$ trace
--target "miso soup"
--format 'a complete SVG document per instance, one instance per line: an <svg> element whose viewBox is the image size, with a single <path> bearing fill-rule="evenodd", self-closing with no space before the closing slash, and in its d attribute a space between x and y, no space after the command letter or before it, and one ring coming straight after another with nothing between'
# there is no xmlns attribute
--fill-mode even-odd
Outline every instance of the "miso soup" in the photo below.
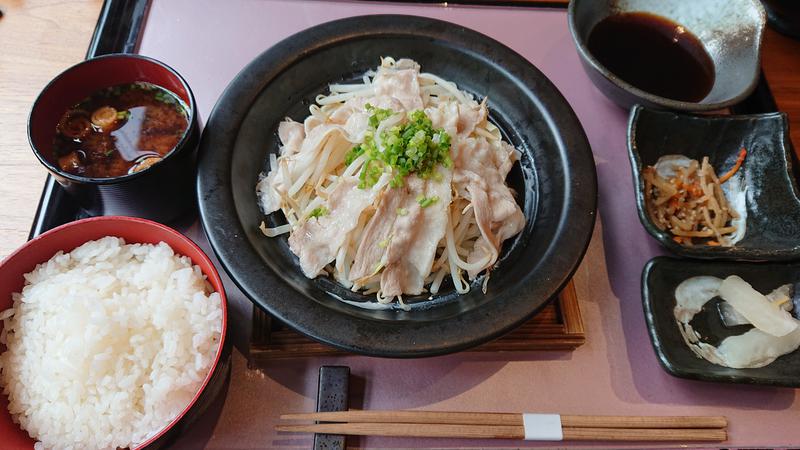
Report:
<svg viewBox="0 0 800 450"><path fill-rule="evenodd" d="M99 91L79 103L64 113L56 127L53 154L48 156L51 162L65 172L90 178L111 178L141 171L159 162L178 144L188 128L188 107L173 93L151 83L138 82L130 84L113 86Z"/></svg>

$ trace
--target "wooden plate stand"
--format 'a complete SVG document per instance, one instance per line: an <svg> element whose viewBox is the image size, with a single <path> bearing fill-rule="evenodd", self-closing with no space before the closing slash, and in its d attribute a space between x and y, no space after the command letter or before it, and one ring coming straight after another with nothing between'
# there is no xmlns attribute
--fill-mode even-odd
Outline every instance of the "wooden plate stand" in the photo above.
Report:
<svg viewBox="0 0 800 450"><path fill-rule="evenodd" d="M504 336L475 348L470 352L516 352L548 350L571 351L585 343L585 336L583 324L574 283L570 281L554 301L545 306L536 316ZM315 341L288 328L254 305L249 364L253 369L267 364L272 360L285 358L331 356L347 354L345 352Z"/></svg>

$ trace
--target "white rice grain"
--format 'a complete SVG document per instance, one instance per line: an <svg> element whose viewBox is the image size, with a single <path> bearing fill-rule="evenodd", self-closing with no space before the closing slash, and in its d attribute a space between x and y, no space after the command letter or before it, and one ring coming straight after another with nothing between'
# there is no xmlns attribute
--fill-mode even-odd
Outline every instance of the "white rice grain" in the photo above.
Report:
<svg viewBox="0 0 800 450"><path fill-rule="evenodd" d="M170 423L190 402L210 370L216 355L222 324L221 298L218 293L208 293L203 273L188 257L177 255L163 242L157 245L127 244L120 238L107 237L84 244L66 255L60 252L25 276L26 283L22 292L13 294L13 307L0 313L3 326L0 342L8 348L0 357L0 384L9 399L9 410L14 420L38 442L36 448L58 448L93 449L134 447L150 438Z"/></svg>

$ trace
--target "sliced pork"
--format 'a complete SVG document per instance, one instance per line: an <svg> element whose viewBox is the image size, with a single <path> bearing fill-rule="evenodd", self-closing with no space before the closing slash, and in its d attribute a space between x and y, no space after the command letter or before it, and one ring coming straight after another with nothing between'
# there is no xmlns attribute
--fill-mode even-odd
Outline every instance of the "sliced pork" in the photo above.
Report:
<svg viewBox="0 0 800 450"><path fill-rule="evenodd" d="M297 256L303 273L310 278L329 273L345 287L374 295L382 303L417 295L436 295L445 277L450 276L458 292L467 292L470 288L464 274L473 280L480 274L495 267L503 242L523 230L526 221L513 193L504 180L520 156L513 146L503 141L498 129L488 122L488 99L478 102L455 85L432 74L421 73L419 65L412 60L384 58L378 70L366 74L361 84L331 84L331 95L321 95L302 123L287 119L278 126L279 151L268 158L268 169L255 188L264 214L282 210L289 224L262 229L269 237L289 233L289 248Z"/></svg>

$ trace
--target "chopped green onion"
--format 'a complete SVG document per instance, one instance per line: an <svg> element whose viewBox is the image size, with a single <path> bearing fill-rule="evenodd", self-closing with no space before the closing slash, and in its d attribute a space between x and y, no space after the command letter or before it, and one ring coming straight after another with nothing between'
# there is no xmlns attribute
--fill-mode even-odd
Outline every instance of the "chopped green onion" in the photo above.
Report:
<svg viewBox="0 0 800 450"><path fill-rule="evenodd" d="M154 98L158 101L168 104L172 104L176 103L176 101L174 97L169 93L163 90L159 89L154 95Z"/></svg>
<svg viewBox="0 0 800 450"><path fill-rule="evenodd" d="M408 214L408 213L407 209L403 208L397 208L396 210L396 214L399 216L404 216Z"/></svg>
<svg viewBox="0 0 800 450"><path fill-rule="evenodd" d="M369 119L369 126L373 128L377 128L380 122L395 114L393 110L389 109L377 108L368 103L364 106L366 110L372 113Z"/></svg>
<svg viewBox="0 0 800 450"><path fill-rule="evenodd" d="M431 205L437 202L438 202L439 198L438 196L426 197L422 195L419 195L416 199L422 208L426 208Z"/></svg>
<svg viewBox="0 0 800 450"><path fill-rule="evenodd" d="M390 182L390 186L394 188L403 186L405 177L414 174L424 179L433 176L438 182L443 177L434 170L440 164L446 167L451 167L452 161L450 156L451 138L443 129L434 129L430 118L421 109L408 114L406 122L382 131L380 136L384 147L378 150L374 134L381 122L394 114L391 110L376 108L367 103L366 110L372 113L369 119L369 129L365 135L364 142L353 147L345 156L345 163L349 165L361 155L366 155L366 160L359 175L359 188L364 189L373 186L385 171L396 173Z"/></svg>
<svg viewBox="0 0 800 450"><path fill-rule="evenodd" d="M323 206L313 209L309 215L309 218L317 218L328 214L328 209Z"/></svg>
<svg viewBox="0 0 800 450"><path fill-rule="evenodd" d="M363 154L365 150L361 144L355 146L346 154L345 159L345 164L349 166L358 157Z"/></svg>

